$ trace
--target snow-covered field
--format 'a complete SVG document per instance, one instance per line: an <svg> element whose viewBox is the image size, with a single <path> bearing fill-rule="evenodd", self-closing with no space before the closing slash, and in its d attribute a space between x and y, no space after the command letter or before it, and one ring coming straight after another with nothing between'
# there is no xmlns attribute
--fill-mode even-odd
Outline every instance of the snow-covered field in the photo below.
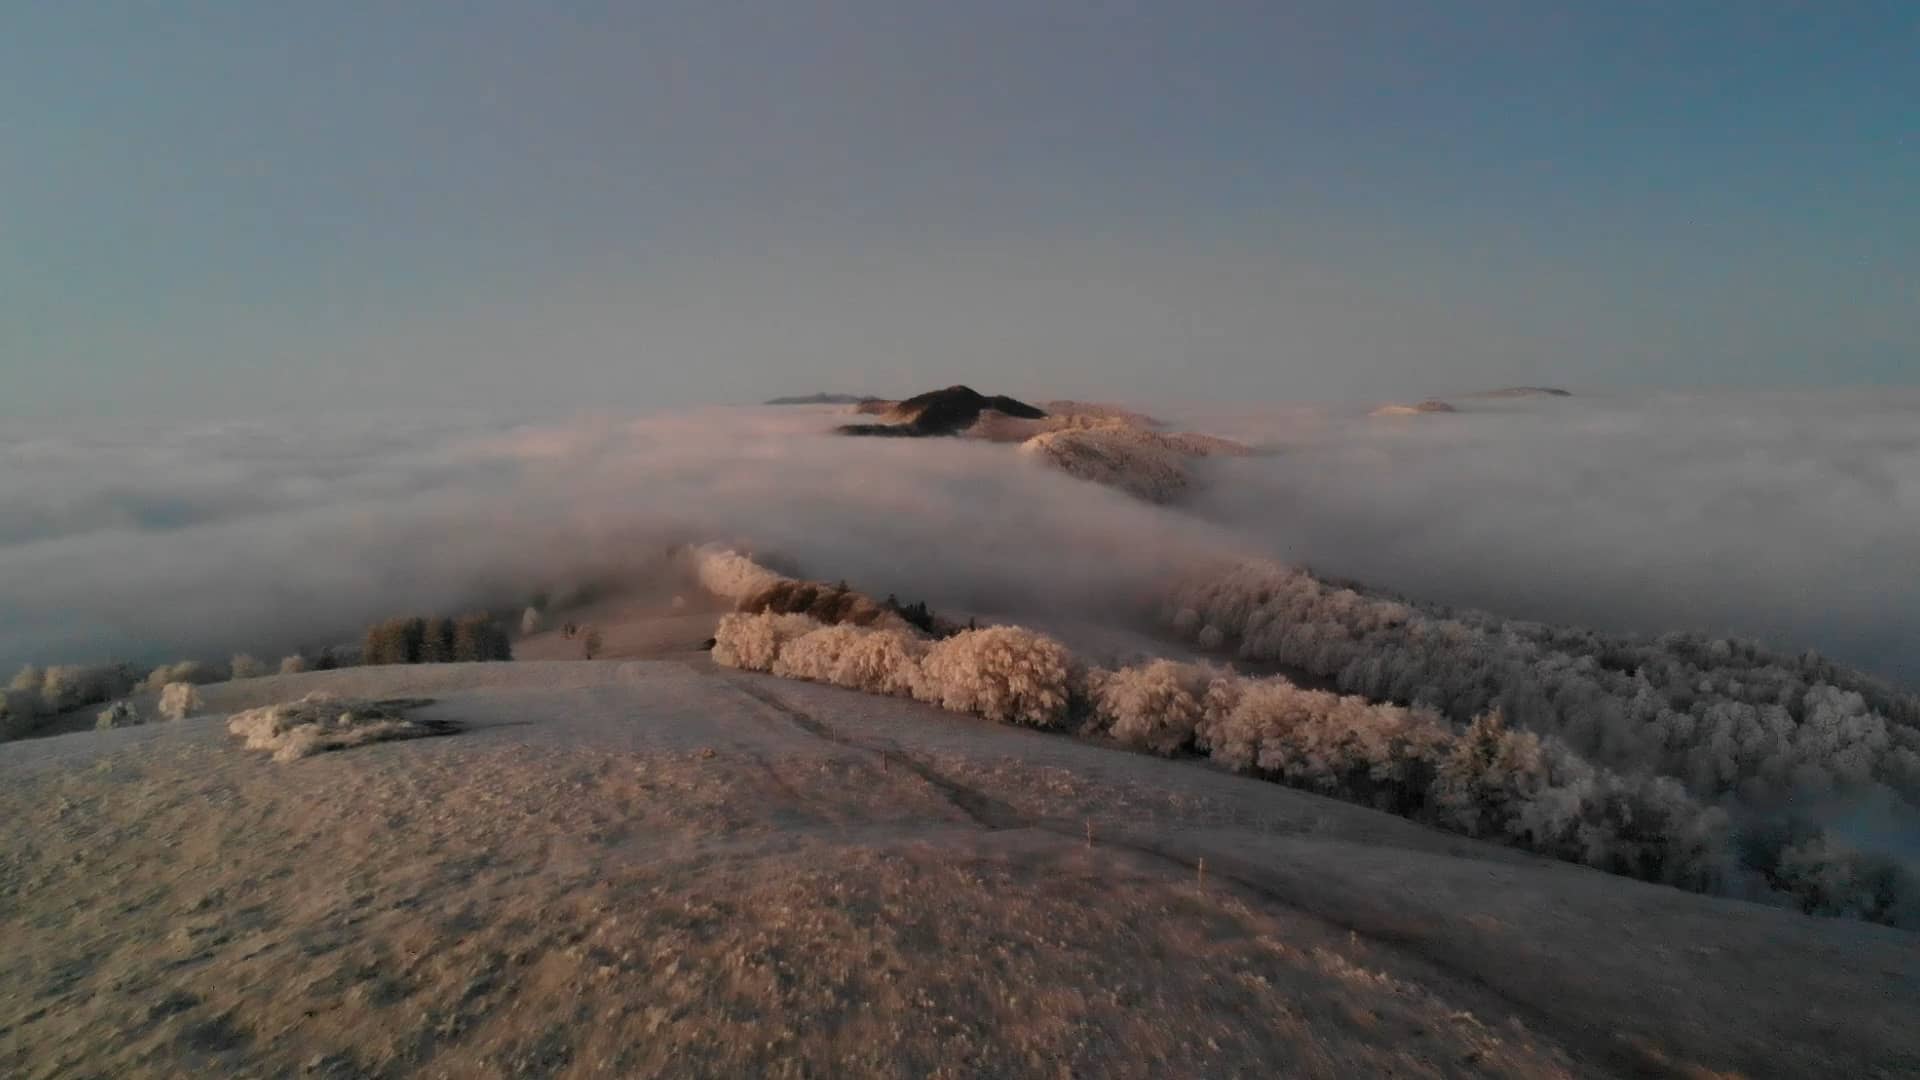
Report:
<svg viewBox="0 0 1920 1080"><path fill-rule="evenodd" d="M202 688L214 716L10 744L0 762L0 898L0 1070L23 1077L190 1074L527 1076L712 1075L1896 1076L1920 1069L1920 951L1906 932L1680 893L1433 832L1393 817L1219 772L844 691L715 669L697 652L652 660L367 668L270 677ZM436 698L421 715L467 725L454 736L374 745L282 764L240 749L218 715L324 688L347 696Z"/></svg>

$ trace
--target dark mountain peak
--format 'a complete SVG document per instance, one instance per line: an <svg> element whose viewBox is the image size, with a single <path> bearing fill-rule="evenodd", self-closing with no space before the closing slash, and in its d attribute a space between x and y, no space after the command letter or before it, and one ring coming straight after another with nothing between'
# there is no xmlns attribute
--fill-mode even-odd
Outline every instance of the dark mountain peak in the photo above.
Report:
<svg viewBox="0 0 1920 1080"><path fill-rule="evenodd" d="M1481 392L1472 396L1484 398L1571 397L1571 392L1560 388L1541 386L1516 386Z"/></svg>
<svg viewBox="0 0 1920 1080"><path fill-rule="evenodd" d="M849 425L839 429L842 434L911 437L947 435L958 433L976 422L981 412L990 410L1025 419L1040 419L1049 415L1043 410L1005 395L985 396L962 383L947 388L923 393L900 402L884 413L888 423Z"/></svg>

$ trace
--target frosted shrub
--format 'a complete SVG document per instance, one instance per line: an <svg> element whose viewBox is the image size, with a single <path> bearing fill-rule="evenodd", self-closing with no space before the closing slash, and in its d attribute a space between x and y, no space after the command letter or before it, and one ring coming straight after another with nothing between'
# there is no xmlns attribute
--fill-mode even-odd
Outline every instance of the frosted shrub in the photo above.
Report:
<svg viewBox="0 0 1920 1080"><path fill-rule="evenodd" d="M10 688L0 692L0 739L12 739L25 736L38 727L45 717L40 692L37 686L32 689Z"/></svg>
<svg viewBox="0 0 1920 1080"><path fill-rule="evenodd" d="M849 625L822 625L784 643L767 669L776 676L822 682L828 681L844 653L864 635L860 628Z"/></svg>
<svg viewBox="0 0 1920 1080"><path fill-rule="evenodd" d="M908 631L889 629L865 630L839 655L827 679L837 686L893 696L910 696L915 679L921 676L921 661L927 650L926 643Z"/></svg>
<svg viewBox="0 0 1920 1080"><path fill-rule="evenodd" d="M1215 759L1234 769L1266 773L1291 784L1408 814L1423 806L1436 769L1454 741L1453 732L1431 711L1373 704L1355 697L1304 689L1279 677L1213 687L1217 720L1210 721L1207 739Z"/></svg>
<svg viewBox="0 0 1920 1080"><path fill-rule="evenodd" d="M909 630L867 627L848 624L826 625L803 615L764 613L733 613L722 618L713 649L716 663L745 670L767 671L783 677L821 682L872 693L907 697L920 673L920 660L928 646Z"/></svg>
<svg viewBox="0 0 1920 1080"><path fill-rule="evenodd" d="M1893 744L1885 718L1870 711L1862 694L1826 684L1815 684L1803 695L1803 719L1795 733L1795 757L1802 762L1820 767L1840 787L1860 787L1875 779L1876 769Z"/></svg>
<svg viewBox="0 0 1920 1080"><path fill-rule="evenodd" d="M1470 613L1438 615L1334 585L1276 564L1247 564L1183 588L1167 602L1166 618L1181 635L1329 678L1342 692L1306 689L1284 678L1245 678L1204 665L1159 661L1081 676L1060 643L1018 627L993 627L930 643L905 630L866 627L772 612L727 615L716 638L716 662L919 700L1001 721L1058 729L1082 700L1090 729L1164 756L1195 747L1225 766L1606 871L1701 891L1745 893L1759 880L1803 910L1908 925L1920 915L1920 878L1901 862L1850 850L1812 827L1765 844L1743 843L1737 866L1728 811L1701 799L1725 800L1736 813L1793 795L1879 791L1895 812L1907 812L1920 785L1920 718L1911 699L1812 657L1786 658L1751 645L1678 634L1649 644ZM782 579L768 604L835 614L839 590Z"/></svg>
<svg viewBox="0 0 1920 1080"><path fill-rule="evenodd" d="M909 626L900 614L845 586L785 579L738 601L737 610L746 613L770 613L804 615L824 624L843 624L905 629Z"/></svg>
<svg viewBox="0 0 1920 1080"><path fill-rule="evenodd" d="M1891 858L1866 855L1840 845L1825 834L1799 840L1781 850L1771 873L1775 884L1788 894L1799 909L1811 914L1860 918L1911 929L1920 929L1920 872Z"/></svg>
<svg viewBox="0 0 1920 1080"><path fill-rule="evenodd" d="M40 725L46 710L42 694L45 673L39 668L29 665L21 668L13 677L4 691L0 691L0 739L15 739L29 734Z"/></svg>
<svg viewBox="0 0 1920 1080"><path fill-rule="evenodd" d="M96 729L110 729L137 725L143 722L136 708L129 701L121 700L114 703L97 715Z"/></svg>
<svg viewBox="0 0 1920 1080"><path fill-rule="evenodd" d="M294 654L286 657L280 661L279 670L280 674L295 674L302 673L312 670L312 662L302 655Z"/></svg>
<svg viewBox="0 0 1920 1080"><path fill-rule="evenodd" d="M693 550L696 575L702 587L715 596L737 603L788 579L759 565L746 556L732 550L708 545Z"/></svg>
<svg viewBox="0 0 1920 1080"><path fill-rule="evenodd" d="M1728 821L1723 811L1700 805L1673 779L1641 775L1624 776L1594 767L1562 743L1508 728L1499 712L1478 717L1441 762L1433 787L1432 804L1440 822L1465 832L1624 875L1706 891L1718 889L1730 872Z"/></svg>
<svg viewBox="0 0 1920 1080"><path fill-rule="evenodd" d="M846 586L799 580L771 571L737 552L708 545L693 550L696 573L703 589L734 604L736 612L802 615L824 624L849 624L910 631L916 619L923 629L931 629L934 620L923 604L902 607L890 596L884 605ZM683 603L676 597L676 609Z"/></svg>
<svg viewBox="0 0 1920 1080"><path fill-rule="evenodd" d="M1515 727L1562 740L1581 757L1624 774L1652 772L1679 780L1698 799L1734 799L1761 806L1789 798L1890 788L1911 808L1920 807L1920 698L1813 656L1771 652L1754 643L1675 633L1650 641L1507 619L1479 612L1430 610L1321 581L1303 570L1271 562L1249 561L1215 566L1179 584L1165 597L1161 617L1175 632L1210 649L1232 648L1245 660L1286 664L1369 700L1431 705L1459 725L1497 708Z"/></svg>
<svg viewBox="0 0 1920 1080"><path fill-rule="evenodd" d="M362 637L361 662L371 665L503 661L513 659L509 632L489 614L480 612L455 618L418 616L393 618L368 627Z"/></svg>
<svg viewBox="0 0 1920 1080"><path fill-rule="evenodd" d="M46 668L41 679L40 694L45 711L57 712L103 702L123 695L131 689L135 682L134 676L123 665L115 664L96 665L57 665Z"/></svg>
<svg viewBox="0 0 1920 1080"><path fill-rule="evenodd" d="M1249 681L1225 671L1211 681L1202 702L1202 718L1195 728L1194 743L1197 750L1208 752L1214 750L1216 730L1234 713Z"/></svg>
<svg viewBox="0 0 1920 1080"><path fill-rule="evenodd" d="M1210 666L1158 660L1144 666L1097 673L1089 677L1089 698L1097 724L1116 740L1167 757L1189 748L1206 718L1206 700L1210 686L1222 673Z"/></svg>
<svg viewBox="0 0 1920 1080"><path fill-rule="evenodd" d="M232 657L229 665L231 678L236 680L262 677L269 673L267 666L250 654L240 653Z"/></svg>
<svg viewBox="0 0 1920 1080"><path fill-rule="evenodd" d="M1400 813L1409 813L1424 804L1439 763L1456 739L1454 733L1442 716L1428 708L1369 704L1355 697L1342 697L1343 708L1358 717L1349 736L1332 741L1345 757L1348 784L1374 805Z"/></svg>
<svg viewBox="0 0 1920 1080"><path fill-rule="evenodd" d="M214 666L197 660L188 660L169 665L159 665L150 672L144 683L146 689L155 692L163 691L168 685L176 683L207 684L224 681L228 675Z"/></svg>
<svg viewBox="0 0 1920 1080"><path fill-rule="evenodd" d="M280 703L236 714L228 722L229 732L244 739L246 749L269 751L275 761L287 762L319 753L378 741L414 738L449 733L458 729L446 722L417 720L407 716L408 711L431 702L423 700L367 701L340 698L326 693L312 693L296 701Z"/></svg>
<svg viewBox="0 0 1920 1080"><path fill-rule="evenodd" d="M1454 743L1449 753L1438 763L1432 802L1441 823L1475 837L1506 837L1513 834L1512 825L1519 817L1523 806L1540 795L1548 785L1547 763L1540 738L1534 733L1509 729L1498 711L1479 716Z"/></svg>
<svg viewBox="0 0 1920 1080"><path fill-rule="evenodd" d="M175 682L164 687L161 693L158 705L159 714L169 720L178 721L192 715L203 707L204 703L197 689L193 684L185 682Z"/></svg>
<svg viewBox="0 0 1920 1080"><path fill-rule="evenodd" d="M1723 891L1736 872L1729 817L1723 809L1699 804L1679 782L1667 777L1602 773L1604 798L1588 804L1592 809L1582 824L1581 840L1588 846L1582 860L1600 869L1704 892ZM1605 856L1596 857L1595 844L1604 845Z"/></svg>
<svg viewBox="0 0 1920 1080"><path fill-rule="evenodd" d="M451 659L456 662L512 661L513 657L509 634L506 628L487 613L475 613L456 618L453 622L452 649Z"/></svg>
<svg viewBox="0 0 1920 1080"><path fill-rule="evenodd" d="M1298 689L1282 680L1248 680L1233 694L1231 704L1208 721L1206 740L1214 760L1235 771L1252 772L1257 768L1264 740L1275 730L1285 706L1293 702Z"/></svg>
<svg viewBox="0 0 1920 1080"><path fill-rule="evenodd" d="M752 671L771 671L784 643L822 627L815 620L799 615L733 613L723 616L717 629L712 654L715 662L723 666Z"/></svg>
<svg viewBox="0 0 1920 1080"><path fill-rule="evenodd" d="M1065 648L1053 639L1018 627L991 627L963 632L931 646L912 690L916 699L1003 722L1015 722L1043 728L1061 726L1068 710L1071 659Z"/></svg>
<svg viewBox="0 0 1920 1080"><path fill-rule="evenodd" d="M521 637L529 637L539 633L543 628L544 620L540 611L536 607L529 606L523 611L519 623L519 632Z"/></svg>

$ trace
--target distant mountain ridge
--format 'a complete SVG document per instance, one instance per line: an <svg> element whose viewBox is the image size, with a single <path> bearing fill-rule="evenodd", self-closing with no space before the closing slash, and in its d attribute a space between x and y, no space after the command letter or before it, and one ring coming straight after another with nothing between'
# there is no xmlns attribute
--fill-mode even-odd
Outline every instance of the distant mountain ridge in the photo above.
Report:
<svg viewBox="0 0 1920 1080"><path fill-rule="evenodd" d="M1435 399L1428 399L1412 405L1398 403L1383 405L1371 411L1369 415L1374 417L1395 416L1406 416L1458 412L1457 408L1446 402Z"/></svg>
<svg viewBox="0 0 1920 1080"><path fill-rule="evenodd" d="M1560 388L1537 386L1517 386L1474 393L1466 396L1478 398L1514 398L1537 397L1572 397L1571 392Z"/></svg>
<svg viewBox="0 0 1920 1080"><path fill-rule="evenodd" d="M823 405L828 404L843 405L862 404L878 400L871 396L821 392L810 395L777 397L763 403L770 406Z"/></svg>

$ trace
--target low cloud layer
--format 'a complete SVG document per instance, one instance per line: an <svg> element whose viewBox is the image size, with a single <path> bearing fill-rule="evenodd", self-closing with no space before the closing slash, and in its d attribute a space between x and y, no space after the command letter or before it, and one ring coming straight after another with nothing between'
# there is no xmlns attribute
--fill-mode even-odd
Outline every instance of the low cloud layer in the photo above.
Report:
<svg viewBox="0 0 1920 1080"><path fill-rule="evenodd" d="M1509 402L1459 401L1462 413L1354 422L1320 413L1215 418L1217 423L1279 452L1256 460L1218 462L1218 481L1194 510L1267 542L1281 556L1424 600L1481 607L1511 616L1651 634L1682 628L1755 638L1789 649L1811 648L1906 682L1920 683L1920 412L1920 393L1730 395L1671 395L1629 400L1585 397Z"/></svg>
<svg viewBox="0 0 1920 1080"><path fill-rule="evenodd" d="M1199 463L1204 489L1184 508L1160 508L1048 470L1007 447L954 440L844 440L825 434L841 417L826 409L726 410L516 426L485 417L331 417L186 430L15 433L0 445L0 665L116 657L147 660L248 649L262 654L349 637L360 624L398 612L510 601L543 584L593 574L644 572L675 541L711 538L750 545L810 573L960 608L1095 619L1121 611L1182 564L1213 555L1275 555L1428 599L1643 633L1684 628L1760 636L1786 648L1812 647L1909 682L1919 681L1920 566L1920 394L1464 402L1461 414L1368 420L1363 409L1272 408L1176 417L1184 426L1243 439L1272 453Z"/></svg>
<svg viewBox="0 0 1920 1080"><path fill-rule="evenodd" d="M116 657L148 660L245 648L260 653L339 640L367 621L395 613L521 599L537 587L590 577L644 574L675 541L722 539L792 561L808 571L974 609L1101 609L1119 584L1153 579L1199 550L1230 545L1225 531L1163 513L1115 492L1024 464L1010 447L952 441L849 440L827 434L839 417L826 410L715 410L641 419L590 418L519 428L475 418L245 425L176 432L22 436L0 447L7 463L0 486L0 665Z"/></svg>

